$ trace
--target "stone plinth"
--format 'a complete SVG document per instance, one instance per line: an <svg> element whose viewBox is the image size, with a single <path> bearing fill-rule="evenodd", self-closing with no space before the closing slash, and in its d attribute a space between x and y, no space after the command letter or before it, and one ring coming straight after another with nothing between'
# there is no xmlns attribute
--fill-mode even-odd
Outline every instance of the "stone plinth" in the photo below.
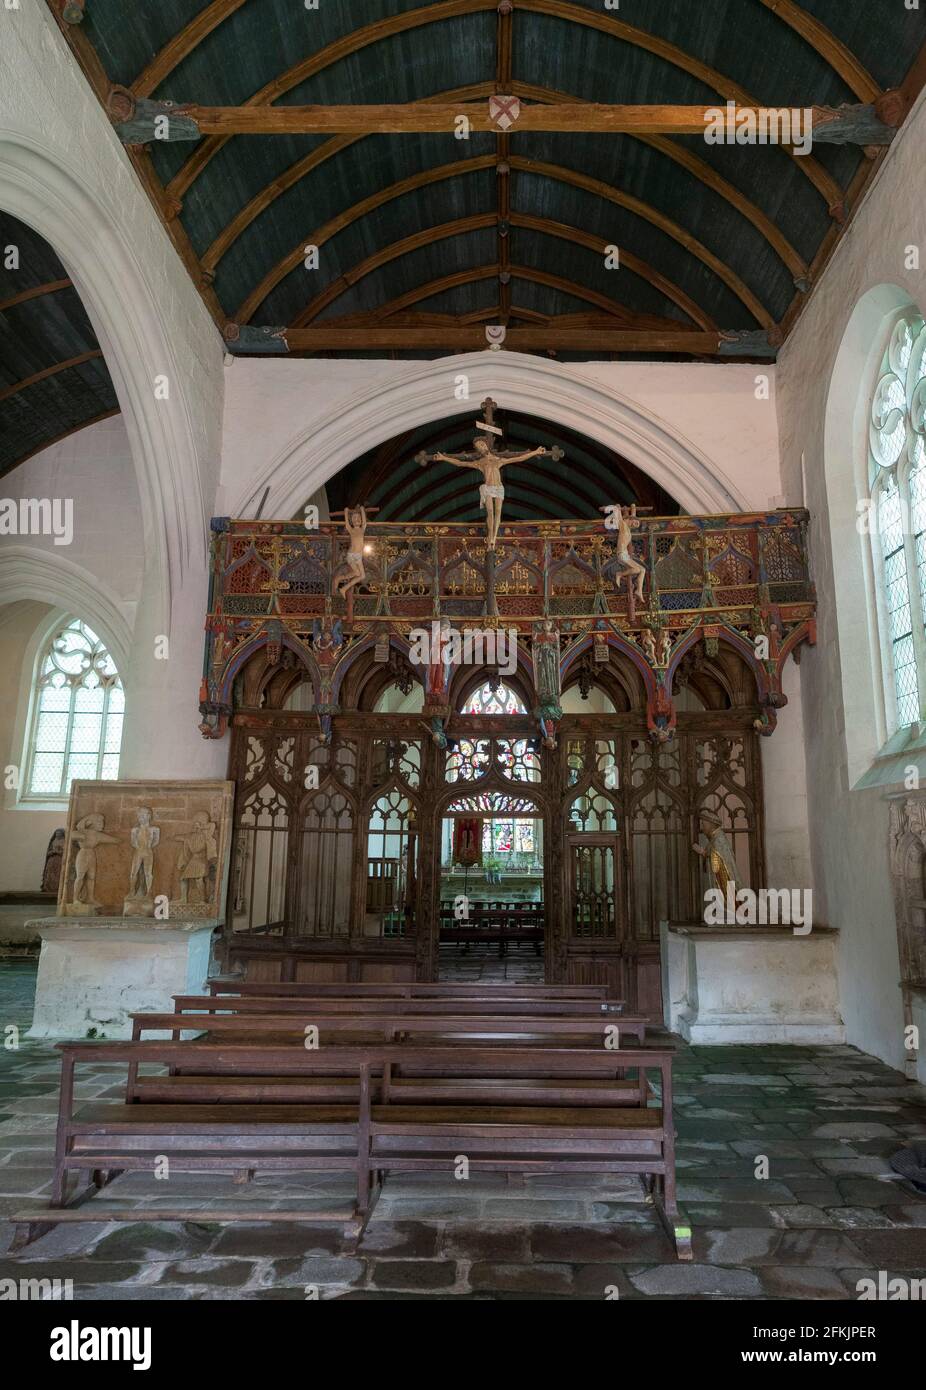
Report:
<svg viewBox="0 0 926 1390"><path fill-rule="evenodd" d="M845 1030L840 1011L836 955L837 931L820 926L805 935L796 935L789 926L726 927L662 922L661 927L663 994L666 1027L694 1044L722 1043L815 1045L844 1043Z"/></svg>
<svg viewBox="0 0 926 1390"><path fill-rule="evenodd" d="M202 992L208 974L212 933L219 924L218 919L184 922L130 921L120 918L92 917L81 919L43 918L30 924L42 939L37 981L34 1017L28 1036L36 1038L82 1039L89 1037L124 1040L131 1037L130 1013L137 1011L171 1011L173 994Z"/></svg>

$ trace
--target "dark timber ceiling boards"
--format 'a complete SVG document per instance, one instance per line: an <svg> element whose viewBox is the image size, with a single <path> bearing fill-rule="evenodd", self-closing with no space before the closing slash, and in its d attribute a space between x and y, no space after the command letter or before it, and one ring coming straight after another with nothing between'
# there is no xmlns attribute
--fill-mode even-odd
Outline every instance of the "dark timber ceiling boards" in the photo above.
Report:
<svg viewBox="0 0 926 1390"><path fill-rule="evenodd" d="M116 413L119 407L111 380L86 312L60 261L46 242L26 225L0 212L0 476L70 432Z"/></svg>
<svg viewBox="0 0 926 1390"><path fill-rule="evenodd" d="M542 458L520 465L507 465L504 471L505 520L602 519L600 508L606 504L635 502L659 515L675 515L679 509L675 500L632 464L579 432L514 411L499 411L495 421L504 431L503 448L527 450L538 445L562 448L570 465L566 475L561 464ZM331 511L362 503L377 508L376 522L476 522L485 516L479 511L478 474L435 462L423 468L414 459L419 451L457 455L473 450L475 409L431 424L391 439L353 462L325 484Z"/></svg>
<svg viewBox="0 0 926 1390"><path fill-rule="evenodd" d="M47 1L126 142L133 159L208 305L235 350L422 355L484 347L487 323L507 326L506 346L576 358L633 352L653 357L774 355L923 80L924 9L854 0L628 0L612 11L599 0L321 0L314 10L295 0L171 0L130 6L120 0ZM707 145L690 110L729 101L743 106L853 108L849 144L819 143L828 113L815 110L813 153L802 157L784 146ZM492 93L520 99L523 127L486 130ZM170 116L171 140L152 139L154 102L193 107ZM470 139L454 139L450 121L461 110L473 116ZM605 268L607 246L619 246L621 269ZM306 268L305 247L319 247L318 268Z"/></svg>

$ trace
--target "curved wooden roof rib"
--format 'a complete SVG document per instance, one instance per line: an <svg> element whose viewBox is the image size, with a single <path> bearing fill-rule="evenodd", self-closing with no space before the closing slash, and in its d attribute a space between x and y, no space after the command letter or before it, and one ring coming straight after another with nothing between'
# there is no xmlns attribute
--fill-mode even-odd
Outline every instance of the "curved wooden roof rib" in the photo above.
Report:
<svg viewBox="0 0 926 1390"><path fill-rule="evenodd" d="M871 103L882 95L882 89L860 61L827 27L792 0L761 0L761 3L808 42L840 76L862 103Z"/></svg>
<svg viewBox="0 0 926 1390"><path fill-rule="evenodd" d="M387 246L343 274L312 300L289 327L299 328L307 325L349 288L384 264L421 247L445 238L495 226L497 222L496 212L476 214L422 230ZM695 323L707 332L719 332L718 326L709 315L678 287L645 262L624 250L620 252L623 266L645 279L679 307ZM547 234L587 248L603 254L608 243L606 239L563 224L521 214L512 214L510 224ZM237 313L235 322L246 323L259 302L252 294Z"/></svg>
<svg viewBox="0 0 926 1390"><path fill-rule="evenodd" d="M214 0L201 11L160 50L131 85L130 89L136 98L148 98L175 68L192 52L194 48L226 19L242 6L247 0Z"/></svg>
<svg viewBox="0 0 926 1390"><path fill-rule="evenodd" d="M751 222L773 247L795 277L804 277L808 271L807 264L774 221L744 194L686 146L669 137L657 135L628 134L627 138L637 140L658 150L685 168L695 177L715 191ZM511 85L512 95L544 103L574 102L577 98L559 91L514 80Z"/></svg>
<svg viewBox="0 0 926 1390"><path fill-rule="evenodd" d="M104 357L100 347L74 356L66 360L54 364L41 370L22 380L10 384L0 389L0 402L37 383L70 368L81 365L91 360Z"/></svg>
<svg viewBox="0 0 926 1390"><path fill-rule="evenodd" d="M497 0L439 0L434 4L377 21L337 40L279 76L245 101L244 105L268 105L325 68L366 47L403 31L461 15L497 9ZM607 15L579 8L565 0L518 0L519 11L532 11L590 27L656 55L698 79L721 96L744 106L761 106L744 88L669 42ZM202 140L165 189L169 198L179 200L230 136L213 136ZM797 157L789 147L783 147L820 193L831 210L842 202L843 190L811 155Z"/></svg>
<svg viewBox="0 0 926 1390"><path fill-rule="evenodd" d="M770 243L796 279L808 274L807 264L772 220L731 184L686 148L664 136L629 136L651 146L674 160L715 191L751 222ZM202 267L211 273L245 229L282 194L324 162L365 136L336 136L327 141L269 183L224 227L201 258ZM511 94L545 102L575 100L566 94L514 81ZM491 94L494 84L487 82L436 94L424 100L438 102L456 98L463 100ZM642 208L651 206L633 199Z"/></svg>
<svg viewBox="0 0 926 1390"><path fill-rule="evenodd" d="M651 223L676 241L710 268L744 304L763 327L771 328L775 322L774 318L737 274L698 240L673 221L644 201L623 192L604 182L558 165L512 155L508 158L512 169L535 173L584 190L624 208Z"/></svg>
<svg viewBox="0 0 926 1390"><path fill-rule="evenodd" d="M68 277L44 283L19 292L7 299L0 301L0 312L3 312L17 305L48 294L72 287L72 282Z"/></svg>
<svg viewBox="0 0 926 1390"><path fill-rule="evenodd" d="M440 180L494 167L497 157L493 154L450 163L422 171L373 194L344 210L318 230L300 239L295 248L275 265L241 305L235 318L239 322L248 322L268 294L302 261L306 244L320 246L349 224L395 198ZM535 173L582 189L625 208L656 226L708 266L745 305L762 327L772 328L774 318L736 273L685 230L643 201L623 193L600 181L559 166L512 156L509 161L512 168ZM633 269L631 252L622 252L625 263ZM686 305L676 300L688 312Z"/></svg>
<svg viewBox="0 0 926 1390"><path fill-rule="evenodd" d="M437 0L437 2L369 24L336 40L281 74L246 100L245 105L267 105L319 72L370 45L410 29L475 12L497 9L497 0ZM213 157L231 136L215 136L201 141L192 155L184 164L167 187L168 196L180 199Z"/></svg>
<svg viewBox="0 0 926 1390"><path fill-rule="evenodd" d="M509 265L508 272L512 278L540 284L595 305L628 326L679 327L674 321L660 316L635 314L619 303L595 291L554 273L517 265ZM496 277L501 268L498 262L489 265L455 271L419 286L385 303L363 316L365 322L381 321L408 308L415 303L434 297L458 286Z"/></svg>
<svg viewBox="0 0 926 1390"><path fill-rule="evenodd" d="M364 199L338 214L314 232L300 239L296 247L276 264L242 303L236 315L236 322L247 323L259 306L283 278L298 266L303 259L306 245L321 246L334 235L359 217L363 216L392 199L422 186L464 173L495 167L496 156L491 154L423 170Z"/></svg>
<svg viewBox="0 0 926 1390"><path fill-rule="evenodd" d="M237 238L273 201L324 162L366 136L336 136L328 140L275 178L251 199L220 232L201 258L204 269L212 272ZM424 103L451 99L470 100L491 94L495 88L491 81L450 90L425 99Z"/></svg>
<svg viewBox="0 0 926 1390"><path fill-rule="evenodd" d="M518 10L541 13L598 30L648 51L694 76L725 98L744 106L762 106L760 102L739 85L668 41L629 25L607 13L577 8L567 0L518 0ZM831 209L842 201L843 193L838 184L811 155L797 156L790 147L782 146L785 151L819 191Z"/></svg>

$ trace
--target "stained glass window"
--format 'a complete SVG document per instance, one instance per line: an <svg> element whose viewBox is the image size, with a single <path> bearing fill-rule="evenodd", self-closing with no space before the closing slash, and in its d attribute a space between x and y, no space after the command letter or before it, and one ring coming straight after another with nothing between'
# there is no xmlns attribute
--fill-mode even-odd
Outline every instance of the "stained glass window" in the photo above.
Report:
<svg viewBox="0 0 926 1390"><path fill-rule="evenodd" d="M492 684L487 682L470 693L460 713L479 715L526 714L526 708L518 696L503 682Z"/></svg>
<svg viewBox="0 0 926 1390"><path fill-rule="evenodd" d="M884 354L872 402L869 431L869 474L875 519L872 529L886 621L885 642L890 654L896 727L908 726L926 716L926 440L926 327L922 318L913 314L897 321Z"/></svg>
<svg viewBox="0 0 926 1390"><path fill-rule="evenodd" d="M122 683L114 662L101 639L83 622L73 618L53 634L40 655L34 694L34 713L30 739L26 796L55 799L67 797L72 779L117 779L125 702Z"/></svg>
<svg viewBox="0 0 926 1390"><path fill-rule="evenodd" d="M514 851L533 855L535 842L535 822L531 820L484 820L483 825L483 854L508 855Z"/></svg>

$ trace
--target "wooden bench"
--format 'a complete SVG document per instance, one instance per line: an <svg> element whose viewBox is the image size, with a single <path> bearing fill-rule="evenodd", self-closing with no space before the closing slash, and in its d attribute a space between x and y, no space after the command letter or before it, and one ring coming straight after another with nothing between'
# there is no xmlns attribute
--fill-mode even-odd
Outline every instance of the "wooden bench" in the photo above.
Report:
<svg viewBox="0 0 926 1390"><path fill-rule="evenodd" d="M611 1002L606 985L537 985L431 982L395 983L308 981L290 982L245 980L240 976L217 976L208 980L205 985L210 994L254 995L302 998L329 997L350 999L367 997L386 998L402 998L559 999L596 999Z"/></svg>
<svg viewBox="0 0 926 1390"><path fill-rule="evenodd" d="M392 1070L397 1066L432 1067L470 1065L475 1073L498 1062L497 1054L474 1046L461 1049L385 1045L319 1050L236 1047L202 1042L62 1043L62 1074L51 1207L15 1215L17 1249L65 1220L337 1222L351 1242L360 1240L385 1177L394 1172L457 1171L461 1154L474 1171L641 1174L680 1258L690 1258L690 1231L679 1214L676 1197L670 1049L584 1050L580 1065L600 1078L600 1102L592 1106L575 1103L569 1078L577 1060L573 1049L546 1048L544 1070L562 1081L555 1101L532 1106L491 1103L410 1103L407 1093L394 1093ZM356 1076L356 1101L278 1104L266 1095L246 1104L145 1104L112 1100L74 1106L74 1077L77 1063L123 1062L129 1071L152 1062L178 1072L204 1061L204 1053L213 1054L205 1064L245 1072L258 1065L274 1071L290 1067L306 1085L332 1074ZM166 1157L172 1172L224 1172L245 1183L257 1172L325 1171L354 1173L357 1199L350 1210L258 1210L251 1204L223 1208L145 1206L85 1210L84 1201L126 1171L153 1172ZM538 1065L538 1053L511 1046L504 1054L510 1080ZM636 1103L629 1104L626 1084L614 1076L614 1068L637 1072ZM69 1200L69 1177L74 1172L89 1173L89 1186ZM659 1105L639 1103L651 1091L646 1075L658 1073Z"/></svg>
<svg viewBox="0 0 926 1390"><path fill-rule="evenodd" d="M471 944L497 945L499 957L505 958L509 945L521 943L532 944L536 955L540 955L545 933L543 909L524 907L513 909L479 909L474 906L468 920L457 921L451 913L442 913L439 931L439 945L463 945L465 954Z"/></svg>
<svg viewBox="0 0 926 1390"><path fill-rule="evenodd" d="M177 995L173 997L176 1012L199 1012L206 1013L229 1012L240 1014L269 1012L286 1013L305 1013L308 1009L315 1014L328 1015L353 1013L359 1016L374 1013L414 1014L424 1016L452 1013L462 1016L500 1017L507 1015L526 1017L552 1016L557 1017L575 1016L620 1018L623 1008L622 1001L493 998L453 999L401 999L365 997L359 999L321 998L309 1000L300 998L249 995L245 996Z"/></svg>
<svg viewBox="0 0 926 1390"><path fill-rule="evenodd" d="M138 1040L144 1033L167 1032L177 1041L183 1031L206 1031L211 1041L221 1038L231 1042L273 1041L305 1043L308 1028L318 1029L315 1039L319 1046L342 1044L347 1041L368 1042L430 1037L436 1040L451 1037L483 1038L483 1045L503 1045L516 1039L519 1046L556 1041L557 1046L601 1046L604 1050L630 1036L641 1044L646 1036L647 1020L630 1015L561 1017L510 1015L461 1015L454 1013L427 1015L389 1011L356 1011L346 1014L326 1014L313 1009L310 1000L301 1008L290 1012L218 1013L198 1017L196 1013L132 1013L133 1039Z"/></svg>

